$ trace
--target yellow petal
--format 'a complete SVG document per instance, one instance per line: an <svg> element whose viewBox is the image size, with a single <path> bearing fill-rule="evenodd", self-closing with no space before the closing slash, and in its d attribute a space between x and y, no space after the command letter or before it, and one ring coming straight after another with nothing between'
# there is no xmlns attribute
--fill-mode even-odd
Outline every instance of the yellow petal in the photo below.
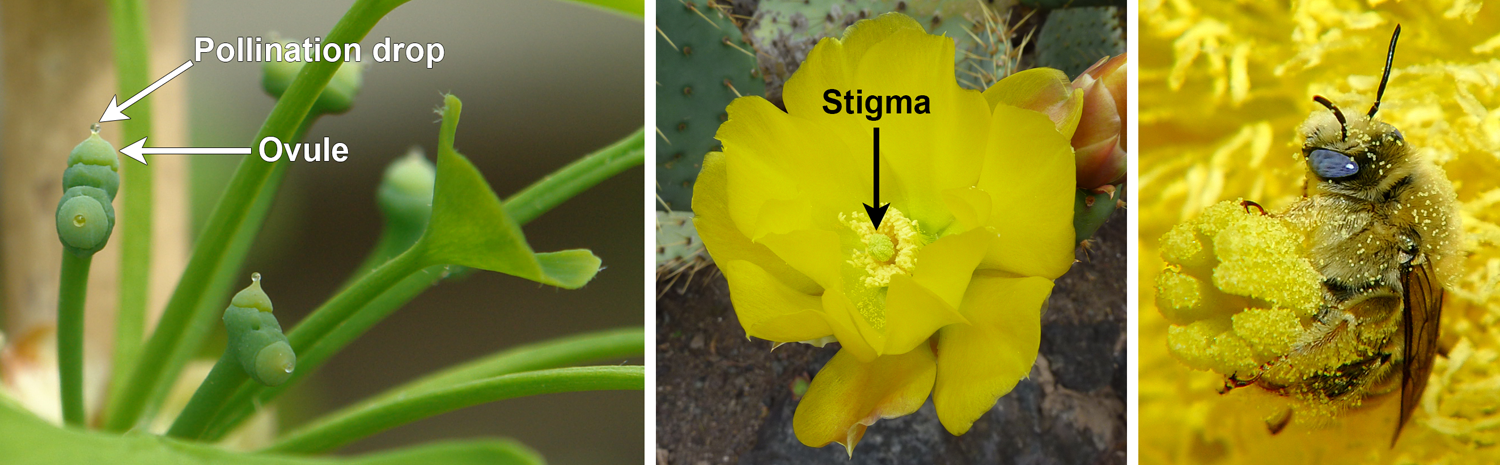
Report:
<svg viewBox="0 0 1500 465"><path fill-rule="evenodd" d="M694 186L693 204L695 213L694 226L711 256L721 263L744 260L754 263L781 282L798 291L807 294L817 294L823 290L816 282L792 268L765 246L751 242L734 224L727 211L726 190L726 166L723 153L713 152L706 155L699 177Z"/></svg>
<svg viewBox="0 0 1500 465"><path fill-rule="evenodd" d="M978 228L963 233L946 236L924 247L918 254L917 266L911 279L938 297L951 308L958 308L973 274L989 246L995 239L995 234L987 228Z"/></svg>
<svg viewBox="0 0 1500 465"><path fill-rule="evenodd" d="M841 40L846 47L845 51L850 57L852 65L862 58L869 48L898 36L904 36L914 34L927 34L923 26L914 19L904 14L886 13L869 20L857 22L844 30Z"/></svg>
<svg viewBox="0 0 1500 465"><path fill-rule="evenodd" d="M811 278L825 289L836 286L842 278L840 269L845 259L841 253L839 237L835 232L823 230L803 230L777 234L769 234L757 241L765 245L794 269Z"/></svg>
<svg viewBox="0 0 1500 465"><path fill-rule="evenodd" d="M892 276L885 304L885 343L880 351L881 355L907 352L920 345L924 346L928 339L940 328L952 324L966 322L955 306L950 305L906 275L897 274Z"/></svg>
<svg viewBox="0 0 1500 465"><path fill-rule="evenodd" d="M981 93L963 89L956 84L952 68L953 44L952 39L922 34L920 39L906 38L884 42L872 47L860 64L856 86L866 95L928 95L934 108L932 114L888 114L868 124L881 127L880 151L882 163L881 182L882 194L891 185L893 203L929 230L944 229L952 219L945 206L941 193L946 190L972 186L977 182L983 159L974 155L983 152L987 140L982 136L988 128L989 113ZM943 47L934 47L927 43L935 40Z"/></svg>
<svg viewBox="0 0 1500 465"><path fill-rule="evenodd" d="M815 216L812 212L812 205L805 199L768 199L760 207L760 212L752 224L743 229L747 236L753 241L759 242L766 234L783 233L792 231L805 230L812 227Z"/></svg>
<svg viewBox="0 0 1500 465"><path fill-rule="evenodd" d="M965 230L988 225L992 209L992 199L988 193L976 187L967 187L947 190L943 193L946 205L960 223L960 227Z"/></svg>
<svg viewBox="0 0 1500 465"><path fill-rule="evenodd" d="M821 297L802 293L778 281L759 266L743 259L729 262L719 262L721 270L729 283L730 295L738 318L747 335L777 342L795 342L819 339L834 334L823 316Z"/></svg>
<svg viewBox="0 0 1500 465"><path fill-rule="evenodd" d="M793 420L794 431L801 442L812 447L821 447L832 442L841 443L850 454L868 426L880 419L898 417L917 411L925 401L933 385L935 373L934 357L929 347L925 344L906 354L882 356L870 362L863 362L841 350L817 374L797 408Z"/></svg>
<svg viewBox="0 0 1500 465"><path fill-rule="evenodd" d="M1081 118L1084 101L1084 93L1074 89L1064 72L1051 68L1033 68L1010 75L984 91L984 96L992 109L1000 103L1044 113L1053 121L1058 131L1067 137L1072 137Z"/></svg>
<svg viewBox="0 0 1500 465"><path fill-rule="evenodd" d="M980 275L972 281L964 298L961 310L971 324L955 324L943 328L938 335L938 373L934 390L934 401L940 420L951 434L960 435L968 431L975 420L993 407L997 399L1014 388L1018 381L1028 375L1039 348L1041 307L1053 285L1052 281L1036 277L1012 278Z"/></svg>
<svg viewBox="0 0 1500 465"><path fill-rule="evenodd" d="M880 202L890 202L921 223L926 230L942 230L954 219L943 205L943 190L972 186L977 179L984 147L989 111L980 93L957 86L952 61L955 46L951 38L927 35L915 21L898 13L856 23L841 40L826 39L813 49L795 75L787 81L783 96L789 113L817 125L825 138L843 140L856 166L870 166L874 153L874 130L880 128ZM858 193L860 203L871 203L873 168L853 170L859 175L856 183L844 187ZM878 96L879 115L868 109L852 114L846 110L850 101L828 92L853 93L867 101ZM927 98L929 114L913 114L919 110L918 98ZM826 112L835 109L830 97L843 109L835 115ZM900 113L892 112L893 105L902 109Z"/></svg>
<svg viewBox="0 0 1500 465"><path fill-rule="evenodd" d="M808 222L815 218L827 218L830 222L842 211L851 211L868 200L869 190L854 188L870 175L869 170L854 167L869 167L868 149L851 149L837 133L824 130L804 119L786 114L760 97L747 97L734 100L727 109L728 121L721 125L716 136L724 144L728 210L738 228L753 239L767 231L805 229L814 226ZM767 207L772 201L798 201L807 203L807 210L798 212L781 212ZM774 214L765 218L767 211Z"/></svg>
<svg viewBox="0 0 1500 465"><path fill-rule="evenodd" d="M989 249L981 265L981 269L996 269L1025 276L1037 276L1054 279L1066 272L1073 261L1074 233L1072 225L1075 184L1074 157L1068 140L1052 128L1052 122L1040 113L1000 103L996 106L990 134L990 143L978 187L990 194L994 202L990 223L999 237Z"/></svg>
<svg viewBox="0 0 1500 465"><path fill-rule="evenodd" d="M860 21L846 29L842 38L823 38L809 53L796 72L784 85L783 99L789 112L810 118L826 115L822 110L824 103L822 97L825 90L830 88L840 90L853 89L853 75L870 48L898 36L903 39L926 34L920 23L902 14L885 14L873 19ZM820 119L839 121L853 118L833 114L833 118ZM952 39L947 39L950 62L952 56L953 44ZM945 67L951 77L954 67L950 64ZM904 70L899 68L883 73L900 72Z"/></svg>
<svg viewBox="0 0 1500 465"><path fill-rule="evenodd" d="M873 329L859 314L857 310L841 288L830 288L822 297L824 311L828 322L842 348L841 353L846 352L860 360L866 362L874 360L877 356L875 347L884 347L884 336Z"/></svg>

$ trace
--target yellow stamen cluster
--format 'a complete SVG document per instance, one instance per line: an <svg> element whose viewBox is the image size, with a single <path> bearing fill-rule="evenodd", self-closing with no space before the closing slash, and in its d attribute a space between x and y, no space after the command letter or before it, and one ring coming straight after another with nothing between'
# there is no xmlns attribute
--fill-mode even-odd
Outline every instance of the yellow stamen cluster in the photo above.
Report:
<svg viewBox="0 0 1500 465"><path fill-rule="evenodd" d="M896 207L890 207L879 228L875 228L863 212L848 215L840 214L840 220L848 225L863 242L863 250L855 249L849 262L857 270L863 270L866 275L858 280L869 288L889 287L891 278L898 274L910 275L915 266L917 252L924 244L916 221L905 216Z"/></svg>

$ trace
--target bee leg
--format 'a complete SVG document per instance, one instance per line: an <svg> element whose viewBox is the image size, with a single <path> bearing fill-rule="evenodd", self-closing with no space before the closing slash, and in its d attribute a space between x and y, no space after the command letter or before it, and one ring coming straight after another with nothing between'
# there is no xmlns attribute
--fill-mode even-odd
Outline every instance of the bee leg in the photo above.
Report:
<svg viewBox="0 0 1500 465"><path fill-rule="evenodd" d="M1240 379L1237 374L1232 374L1226 377L1224 385L1218 391L1219 394L1224 394L1234 389L1245 387L1256 383L1261 377L1270 362L1262 366L1255 375L1247 379Z"/></svg>
<svg viewBox="0 0 1500 465"><path fill-rule="evenodd" d="M1218 391L1219 394L1224 394L1234 389L1245 387L1254 384L1259 383L1264 374L1272 368L1287 359L1288 355L1282 355L1266 362L1260 365L1256 370L1254 375L1246 379L1240 379L1237 374L1232 374L1226 377L1225 383ZM1268 385L1262 385L1268 389L1272 389L1268 382Z"/></svg>
<svg viewBox="0 0 1500 465"><path fill-rule="evenodd" d="M1259 212L1263 216L1267 214L1264 208L1257 203L1252 201L1246 200L1241 200L1240 205L1244 207L1246 212L1250 214L1250 207L1256 208Z"/></svg>
<svg viewBox="0 0 1500 465"><path fill-rule="evenodd" d="M1278 435L1289 424L1292 417L1293 411L1291 408L1286 408L1272 416L1265 419L1267 428L1271 435Z"/></svg>

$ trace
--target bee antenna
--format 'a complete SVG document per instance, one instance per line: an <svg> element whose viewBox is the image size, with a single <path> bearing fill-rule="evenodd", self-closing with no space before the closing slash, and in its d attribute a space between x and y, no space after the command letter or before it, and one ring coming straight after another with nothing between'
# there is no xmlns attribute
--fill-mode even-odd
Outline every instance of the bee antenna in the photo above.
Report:
<svg viewBox="0 0 1500 465"><path fill-rule="evenodd" d="M1320 95L1312 97L1316 102L1324 106L1333 112L1334 115L1339 122L1341 127L1341 140L1347 140L1347 133L1346 120L1344 116L1341 112L1332 102Z"/></svg>
<svg viewBox="0 0 1500 465"><path fill-rule="evenodd" d="M1386 62L1375 101L1367 115L1372 119L1377 112L1391 72L1394 54L1401 29L1398 23L1393 33L1390 43Z"/></svg>

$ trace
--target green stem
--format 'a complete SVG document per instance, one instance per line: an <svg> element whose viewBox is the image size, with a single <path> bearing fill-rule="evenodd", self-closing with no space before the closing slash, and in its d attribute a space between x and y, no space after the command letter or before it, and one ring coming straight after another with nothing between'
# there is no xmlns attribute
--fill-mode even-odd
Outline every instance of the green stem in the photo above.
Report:
<svg viewBox="0 0 1500 465"><path fill-rule="evenodd" d="M644 1L640 0L568 0L574 3L582 4L629 18L640 19L644 13Z"/></svg>
<svg viewBox="0 0 1500 465"><path fill-rule="evenodd" d="M383 293L380 300L360 310L339 326L337 332L329 334L311 348L305 349L294 342L293 347L299 355L299 368L290 380L280 386L270 388L247 382L224 404L225 410L216 417L207 437L216 440L249 417L256 405L264 405L306 376L314 372L328 358L394 311L439 280L417 275L403 280L402 291ZM644 163L643 130L638 131L604 148L581 158L528 187L504 202L504 210L521 226L581 192L627 169ZM288 337L303 330L305 322L298 325Z"/></svg>
<svg viewBox="0 0 1500 465"><path fill-rule="evenodd" d="M231 349L226 349L192 397L184 409L174 422L167 434L171 437L184 438L197 437L207 425L213 413L212 399L221 398L249 377L239 363L231 354Z"/></svg>
<svg viewBox="0 0 1500 465"><path fill-rule="evenodd" d="M616 359L642 355L644 351L644 332L641 327L614 329L574 335L513 348L445 369L389 390L355 406L412 395L426 391L503 375L570 366L584 363Z"/></svg>
<svg viewBox="0 0 1500 465"><path fill-rule="evenodd" d="M61 405L65 424L76 427L84 425L86 415L83 397L83 370L85 307L89 271L91 264L92 254L81 255L64 249L61 264L61 279L57 313L57 342Z"/></svg>
<svg viewBox="0 0 1500 465"><path fill-rule="evenodd" d="M402 280L425 267L424 252L419 244L378 267L363 278L315 310L297 324L287 335L288 341L295 351L299 353L310 352L328 334L352 315Z"/></svg>
<svg viewBox="0 0 1500 465"><path fill-rule="evenodd" d="M123 369L134 361L144 339L145 317L150 278L153 228L154 179L153 166L126 161L121 168L123 180L121 191L125 191L117 217L120 225L119 302L116 318L116 333L109 398L119 395L130 371ZM147 22L144 2L140 0L109 0L109 10L114 47L118 96L126 99L150 85ZM146 97L130 107L130 119L120 122L123 130L123 143L127 144L150 136L152 131L153 98Z"/></svg>
<svg viewBox="0 0 1500 465"><path fill-rule="evenodd" d="M378 238L376 244L365 258L350 275L339 289L339 291L346 289L375 268L409 248L420 236L423 230L417 229L413 231L407 231L395 232L388 224Z"/></svg>
<svg viewBox="0 0 1500 465"><path fill-rule="evenodd" d="M343 410L363 409L377 401L415 394L422 391L503 375L636 356L644 352L643 331L639 328L623 328L576 335L513 348L431 374L392 389ZM263 405L297 380L299 376L305 376L313 371L304 369L308 359L317 359L315 367L338 350L323 349L333 341L324 341L307 354L299 354L299 369L287 383L262 390L241 389L227 404L232 409L221 413L205 438L215 442L255 411L253 405ZM359 320L352 320L339 328L338 333ZM251 382L246 387L257 386Z"/></svg>
<svg viewBox="0 0 1500 465"><path fill-rule="evenodd" d="M8 396L0 396L0 425L4 425L4 434L0 434L0 451L4 451L3 461L7 464L66 464L173 465L196 464L235 465L437 465L541 465L546 462L535 452L512 439L489 439L435 442L424 445L349 457L295 457L265 454L249 454L216 445L186 442L149 434L114 434L70 428L60 428L38 417Z"/></svg>
<svg viewBox="0 0 1500 465"><path fill-rule="evenodd" d="M525 224L566 200L627 169L642 164L644 159L644 130L638 130L630 135L604 148L583 157L535 183L505 201L504 206L505 212L519 225Z"/></svg>
<svg viewBox="0 0 1500 465"><path fill-rule="evenodd" d="M180 369L173 357L185 341L184 336L193 320L195 310L202 308L215 309L199 305L212 279L222 266L242 261L245 254L229 257L228 249L276 164L262 162L257 153L245 157L208 221L161 319L137 360L128 382L119 395L110 399L105 411L105 427L113 431L129 430L142 420L153 393L164 391L173 380L162 375ZM304 66L296 79L278 101L251 144L258 151L259 141L269 136L289 141L310 111L312 105L342 62L321 61ZM351 43L360 41L382 17L406 0L357 0L324 39L324 43Z"/></svg>
<svg viewBox="0 0 1500 465"><path fill-rule="evenodd" d="M421 419L462 408L505 399L554 393L607 390L644 390L644 366L600 366L543 370L495 377L421 392L412 396L376 402L363 409L324 419L290 433L265 450L286 453L312 453L326 451L372 434Z"/></svg>

